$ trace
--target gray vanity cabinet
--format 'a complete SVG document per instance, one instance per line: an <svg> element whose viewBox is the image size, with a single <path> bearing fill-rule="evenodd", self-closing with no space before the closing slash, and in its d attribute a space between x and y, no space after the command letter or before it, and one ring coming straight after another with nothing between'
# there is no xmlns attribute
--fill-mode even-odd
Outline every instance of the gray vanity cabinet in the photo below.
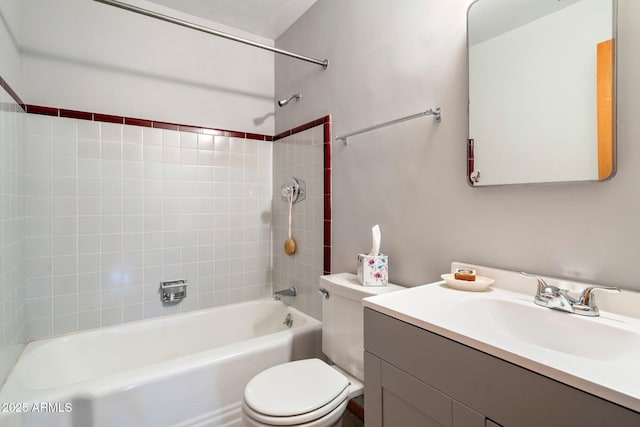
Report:
<svg viewBox="0 0 640 427"><path fill-rule="evenodd" d="M633 411L441 336L367 308L364 317L365 372L365 403L366 427L410 427L414 426L475 427L537 427L640 426L640 414Z"/></svg>

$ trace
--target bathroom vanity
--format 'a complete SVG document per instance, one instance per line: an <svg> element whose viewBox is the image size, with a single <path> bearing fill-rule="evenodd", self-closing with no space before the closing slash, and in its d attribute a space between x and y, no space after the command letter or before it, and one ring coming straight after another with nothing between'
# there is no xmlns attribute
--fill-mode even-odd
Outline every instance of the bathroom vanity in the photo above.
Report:
<svg viewBox="0 0 640 427"><path fill-rule="evenodd" d="M466 292L447 288L442 282L409 289L392 295L365 299L365 408L367 427L394 426L506 427L551 426L640 426L640 391L637 350L635 341L638 319L603 311L600 318L589 318L536 306L532 302L536 284L494 269L497 284L488 292ZM521 293L498 287L506 282L511 286L526 287ZM572 289L574 284L560 283ZM591 342L580 342L591 336ZM625 341L617 346L615 340ZM554 330L549 324L559 326Z"/></svg>

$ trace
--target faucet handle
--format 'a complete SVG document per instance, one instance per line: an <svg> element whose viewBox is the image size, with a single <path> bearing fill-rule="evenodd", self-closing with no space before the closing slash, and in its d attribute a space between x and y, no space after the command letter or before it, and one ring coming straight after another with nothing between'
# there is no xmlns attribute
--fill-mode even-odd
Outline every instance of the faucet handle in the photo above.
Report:
<svg viewBox="0 0 640 427"><path fill-rule="evenodd" d="M595 297L594 290L601 290L611 292L615 292L619 293L622 291L617 287L612 287L594 286L592 287L588 287L582 291L579 299L579 303L591 307L595 307Z"/></svg>
<svg viewBox="0 0 640 427"><path fill-rule="evenodd" d="M537 280L537 295L541 295L546 291L544 290L550 287L540 276L539 276L524 272L520 272L521 275L527 277L532 278Z"/></svg>
<svg viewBox="0 0 640 427"><path fill-rule="evenodd" d="M554 297L558 297L562 292L562 290L555 286L548 284L542 277L524 272L519 273L526 277L532 278L537 280L537 289L535 297L535 301L544 302Z"/></svg>
<svg viewBox="0 0 640 427"><path fill-rule="evenodd" d="M537 280L537 288L536 293L534 299L534 303L541 306L549 307L551 302L557 298L561 296L567 296L562 294L563 290L562 290L555 286L550 285L542 278L538 276L523 272L519 273L526 277L532 278Z"/></svg>
<svg viewBox="0 0 640 427"><path fill-rule="evenodd" d="M601 290L611 292L615 292L620 293L621 291L618 287L612 287L595 286L589 287L583 290L577 302L574 306L574 311L578 312L578 311L582 314L590 316L599 316L599 310L596 304L595 296L594 291Z"/></svg>

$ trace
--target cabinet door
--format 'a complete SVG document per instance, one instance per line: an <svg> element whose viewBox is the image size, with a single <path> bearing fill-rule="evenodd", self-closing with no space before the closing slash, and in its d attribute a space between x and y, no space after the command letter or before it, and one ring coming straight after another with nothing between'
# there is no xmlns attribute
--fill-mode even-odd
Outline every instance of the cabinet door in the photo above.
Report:
<svg viewBox="0 0 640 427"><path fill-rule="evenodd" d="M383 426L424 427L453 427L452 418L452 400L448 397L422 382L410 376L404 372L382 361L381 366L382 404Z"/></svg>
<svg viewBox="0 0 640 427"><path fill-rule="evenodd" d="M365 351L365 411L367 419L367 427L394 427L398 426L407 427L417 426L432 427L485 427L485 417L418 380L369 353Z"/></svg>
<svg viewBox="0 0 640 427"><path fill-rule="evenodd" d="M485 423L486 419L483 415L478 413L462 404L458 401L452 400L452 414L453 418L452 421L453 427L485 427L489 425Z"/></svg>

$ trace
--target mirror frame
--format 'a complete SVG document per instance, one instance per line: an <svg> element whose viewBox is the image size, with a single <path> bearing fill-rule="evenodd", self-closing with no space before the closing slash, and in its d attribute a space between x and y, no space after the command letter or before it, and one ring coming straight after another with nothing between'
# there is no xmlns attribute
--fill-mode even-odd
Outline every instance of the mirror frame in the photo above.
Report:
<svg viewBox="0 0 640 427"><path fill-rule="evenodd" d="M511 185L522 186L554 184L588 182L603 182L612 179L617 173L617 169L618 161L617 157L618 91L618 67L619 49L618 26L618 0L611 0L612 14L612 24L613 56L611 76L612 80L611 90L613 99L612 104L612 113L611 168L611 173L607 176L601 179L585 180L570 180L530 182L521 182L480 185L476 185L477 181L480 177L480 171L475 177L475 154L474 139L470 137L471 98L469 81L470 73L470 66L469 17L471 9L477 2L486 0L474 0L468 5L466 16L467 20L466 24L466 37L467 83L467 117L466 172L466 180L468 185L473 188L488 187L498 187Z"/></svg>

